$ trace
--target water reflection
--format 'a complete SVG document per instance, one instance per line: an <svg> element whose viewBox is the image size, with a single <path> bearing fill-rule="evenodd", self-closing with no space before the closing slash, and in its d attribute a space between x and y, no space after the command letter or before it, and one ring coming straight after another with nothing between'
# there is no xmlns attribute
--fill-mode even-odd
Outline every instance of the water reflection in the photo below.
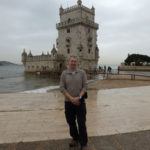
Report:
<svg viewBox="0 0 150 150"><path fill-rule="evenodd" d="M47 74L41 74L41 75L29 73L24 73L24 75L23 86L25 90L29 90L38 89L44 87L51 86L55 86L59 84L59 77L54 77Z"/></svg>
<svg viewBox="0 0 150 150"><path fill-rule="evenodd" d="M59 76L52 77L52 76L44 74L45 75L40 75L29 73L25 73L24 71L24 67L22 66L6 66L4 67L0 67L0 93L12 93L19 92L36 89L41 88L48 86L54 86L59 84Z"/></svg>

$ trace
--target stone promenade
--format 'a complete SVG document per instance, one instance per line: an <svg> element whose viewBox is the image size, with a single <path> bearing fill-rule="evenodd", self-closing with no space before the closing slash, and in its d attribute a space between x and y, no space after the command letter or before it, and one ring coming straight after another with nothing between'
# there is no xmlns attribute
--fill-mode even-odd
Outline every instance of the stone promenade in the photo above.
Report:
<svg viewBox="0 0 150 150"><path fill-rule="evenodd" d="M87 126L89 138L89 146L91 150L150 150L150 118L149 120L150 112L150 86L144 86L146 87L123 88L119 89L101 90L88 90L89 97L87 100ZM70 139L69 134L68 127L65 120L64 111L63 98L62 94L58 91L54 91L49 93L43 94L24 94L20 93L12 94L0 94L0 150L68 150L68 142Z"/></svg>

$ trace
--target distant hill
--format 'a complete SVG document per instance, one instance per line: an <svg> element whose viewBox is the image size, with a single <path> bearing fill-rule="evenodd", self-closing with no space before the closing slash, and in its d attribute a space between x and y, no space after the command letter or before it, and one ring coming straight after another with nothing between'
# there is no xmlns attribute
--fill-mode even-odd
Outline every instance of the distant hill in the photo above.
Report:
<svg viewBox="0 0 150 150"><path fill-rule="evenodd" d="M18 65L7 61L0 61L0 66L5 66L14 65Z"/></svg>

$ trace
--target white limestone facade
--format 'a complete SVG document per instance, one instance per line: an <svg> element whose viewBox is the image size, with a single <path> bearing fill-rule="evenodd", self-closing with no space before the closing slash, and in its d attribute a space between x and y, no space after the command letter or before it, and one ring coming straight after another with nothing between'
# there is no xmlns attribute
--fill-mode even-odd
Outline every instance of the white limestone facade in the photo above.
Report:
<svg viewBox="0 0 150 150"><path fill-rule="evenodd" d="M22 62L23 62L25 66L25 70L29 72L31 71L35 72L36 71L49 71L54 70L61 71L66 68L68 67L68 60L70 56L77 56L78 58L78 62L79 68L81 68L88 71L94 69L95 66L97 66L99 55L99 49L97 43L97 33L98 27L99 27L97 23L95 23L95 9L93 6L91 9L86 7L82 5L82 1L78 0L77 5L65 9L61 6L59 10L60 18L60 23L56 24L56 27L58 31L58 37L56 40L56 49L54 46L51 54L38 56L32 56L31 52L27 55L25 51L23 52L22 57Z"/></svg>
<svg viewBox="0 0 150 150"><path fill-rule="evenodd" d="M29 54L26 53L25 48L22 54L22 61L24 65L25 69L25 72L57 72L61 71L65 69L65 59L63 55L59 54L57 54L57 52L55 48L54 46L52 50L50 55L49 53L46 55L42 53L42 55L34 56L32 55L31 50Z"/></svg>

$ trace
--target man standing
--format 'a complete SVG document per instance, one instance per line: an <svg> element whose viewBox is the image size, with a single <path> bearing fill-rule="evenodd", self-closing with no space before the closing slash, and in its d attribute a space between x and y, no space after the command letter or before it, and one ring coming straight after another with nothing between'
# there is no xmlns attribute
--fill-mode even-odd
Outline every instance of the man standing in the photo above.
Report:
<svg viewBox="0 0 150 150"><path fill-rule="evenodd" d="M86 73L82 70L77 69L77 57L75 56L71 56L69 60L69 69L65 71L61 74L60 85L60 89L63 94L64 94L65 98L65 112L66 120L69 126L70 131L70 135L72 138L72 140L70 144L69 145L70 147L74 147L78 146L78 142L79 142L81 146L81 150L88 150L87 147L88 138L87 138L86 119L86 106L84 98L84 95L87 89L87 80ZM77 129L76 119L77 119L78 127Z"/></svg>

